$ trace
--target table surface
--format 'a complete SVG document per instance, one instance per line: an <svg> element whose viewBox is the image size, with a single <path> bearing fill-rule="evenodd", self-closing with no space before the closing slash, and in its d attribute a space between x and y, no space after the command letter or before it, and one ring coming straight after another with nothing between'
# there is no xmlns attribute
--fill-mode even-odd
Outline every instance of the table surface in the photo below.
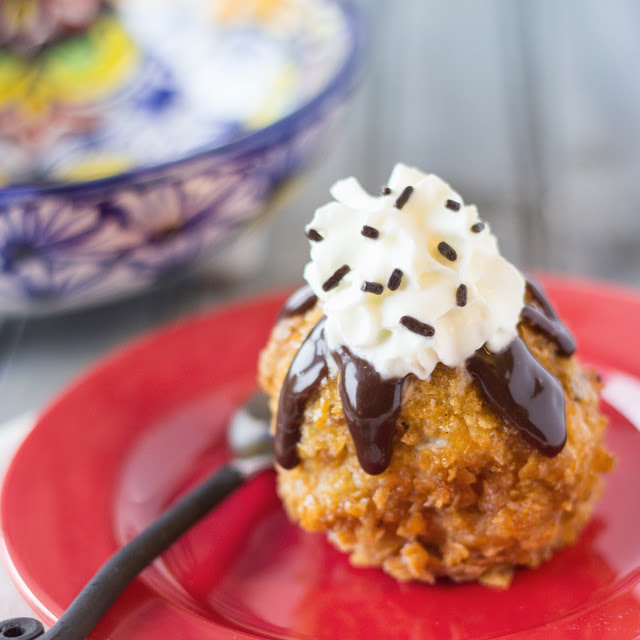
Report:
<svg viewBox="0 0 640 640"><path fill-rule="evenodd" d="M636 2L625 0L605 7L589 1L577 16L567 0L505 3L489 0L480 7L471 0L407 0L399 12L394 2L368 2L372 45L369 71L354 102L347 129L301 183L296 196L244 245L229 246L226 256L190 278L129 299L53 317L0 319L0 423L47 404L67 384L106 353L149 330L226 301L271 288L297 285L309 251L302 230L315 208L327 201L330 183L353 173L372 191L382 184L398 159L441 174L471 202L477 202L481 215L490 221L505 255L521 266L543 268L611 279L640 287L640 191L637 178L640 161L640 129L637 125L640 96L634 65L640 53ZM0 440L0 454L6 457L11 441ZM453 32L465 46L451 45ZM0 612L5 599L0 590Z"/></svg>

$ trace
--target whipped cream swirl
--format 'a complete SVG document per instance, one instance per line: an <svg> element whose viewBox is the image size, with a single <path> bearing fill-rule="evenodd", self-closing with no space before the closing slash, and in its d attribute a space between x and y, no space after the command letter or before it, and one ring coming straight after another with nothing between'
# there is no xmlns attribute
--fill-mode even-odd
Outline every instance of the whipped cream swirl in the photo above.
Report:
<svg viewBox="0 0 640 640"><path fill-rule="evenodd" d="M327 318L325 332L329 348L333 351L346 346L355 355L370 362L383 378L402 377L412 373L427 380L439 361L450 367L462 366L484 343L493 353L504 350L517 335L517 325L524 302L525 281L520 272L500 255L496 239L473 205L464 205L462 198L437 176L398 163L393 170L385 193L378 197L367 194L354 177L339 181L330 189L335 201L318 209L306 231L311 243L311 260L305 268L304 276L318 298Z"/></svg>

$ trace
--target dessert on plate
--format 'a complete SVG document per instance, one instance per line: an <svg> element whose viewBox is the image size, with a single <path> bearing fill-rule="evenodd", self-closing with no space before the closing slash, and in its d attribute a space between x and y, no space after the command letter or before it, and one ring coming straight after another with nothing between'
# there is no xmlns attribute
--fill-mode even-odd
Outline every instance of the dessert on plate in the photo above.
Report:
<svg viewBox="0 0 640 640"><path fill-rule="evenodd" d="M335 546L348 554L354 566L378 566L397 579L432 582L440 576L507 587L516 566L536 567L558 549L576 540L602 490L602 475L612 468L613 459L602 443L607 422L598 409L600 382L596 372L583 369L573 355L576 345L536 282L529 281L499 253L496 238L476 210L439 178L398 163L379 196L368 195L354 178L338 181L331 189L334 201L318 209L306 230L312 255L304 273L307 284L287 301L260 360L260 383L271 398L274 422L278 491L289 517L309 531L324 531Z"/></svg>

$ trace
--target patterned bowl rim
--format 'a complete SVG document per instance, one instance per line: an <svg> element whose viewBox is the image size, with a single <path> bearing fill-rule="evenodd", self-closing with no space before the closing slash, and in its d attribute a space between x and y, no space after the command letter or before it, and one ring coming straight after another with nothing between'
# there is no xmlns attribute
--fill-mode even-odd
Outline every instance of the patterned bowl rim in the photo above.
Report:
<svg viewBox="0 0 640 640"><path fill-rule="evenodd" d="M355 87L363 62L366 45L366 40L363 16L350 0L329 0L342 12L342 20L348 31L349 47L345 60L334 75L316 95L295 110L271 124L235 141L199 151L177 159L145 167L136 168L103 178L85 181L43 185L23 184L0 188L0 203L29 197L45 195L64 195L71 192L75 195L96 190L100 190L151 178L160 171L177 167L205 158L233 158L268 147L299 130L311 120L315 119L317 113L335 96L341 96L348 93Z"/></svg>

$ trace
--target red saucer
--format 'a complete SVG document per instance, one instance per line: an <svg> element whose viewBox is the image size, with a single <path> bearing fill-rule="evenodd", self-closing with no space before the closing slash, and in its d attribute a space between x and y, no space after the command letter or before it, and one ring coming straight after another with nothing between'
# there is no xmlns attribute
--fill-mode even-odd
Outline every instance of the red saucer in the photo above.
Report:
<svg viewBox="0 0 640 640"><path fill-rule="evenodd" d="M611 421L607 443L618 459L595 515L577 544L562 551L538 570L520 570L508 591L496 591L476 584L400 585L378 570L356 570L319 535L310 535L289 524L275 495L273 473L266 473L243 488L183 538L126 591L95 632L95 639L150 640L171 637L183 640L221 640L259 638L377 640L516 638L521 639L588 638L627 640L640 637L640 433L623 414L606 405ZM118 353L83 378L46 411L14 459L5 481L0 508L5 557L16 583L37 612L49 623L57 618L92 574L117 547L133 536L177 496L229 456L224 437L228 415L254 390L257 354L265 341L284 297L279 295L252 300L188 321L152 335ZM624 374L631 389L640 390L640 295L624 289L577 280L545 278L547 293L578 340L580 357L608 376ZM637 412L640 394L628 396Z"/></svg>

